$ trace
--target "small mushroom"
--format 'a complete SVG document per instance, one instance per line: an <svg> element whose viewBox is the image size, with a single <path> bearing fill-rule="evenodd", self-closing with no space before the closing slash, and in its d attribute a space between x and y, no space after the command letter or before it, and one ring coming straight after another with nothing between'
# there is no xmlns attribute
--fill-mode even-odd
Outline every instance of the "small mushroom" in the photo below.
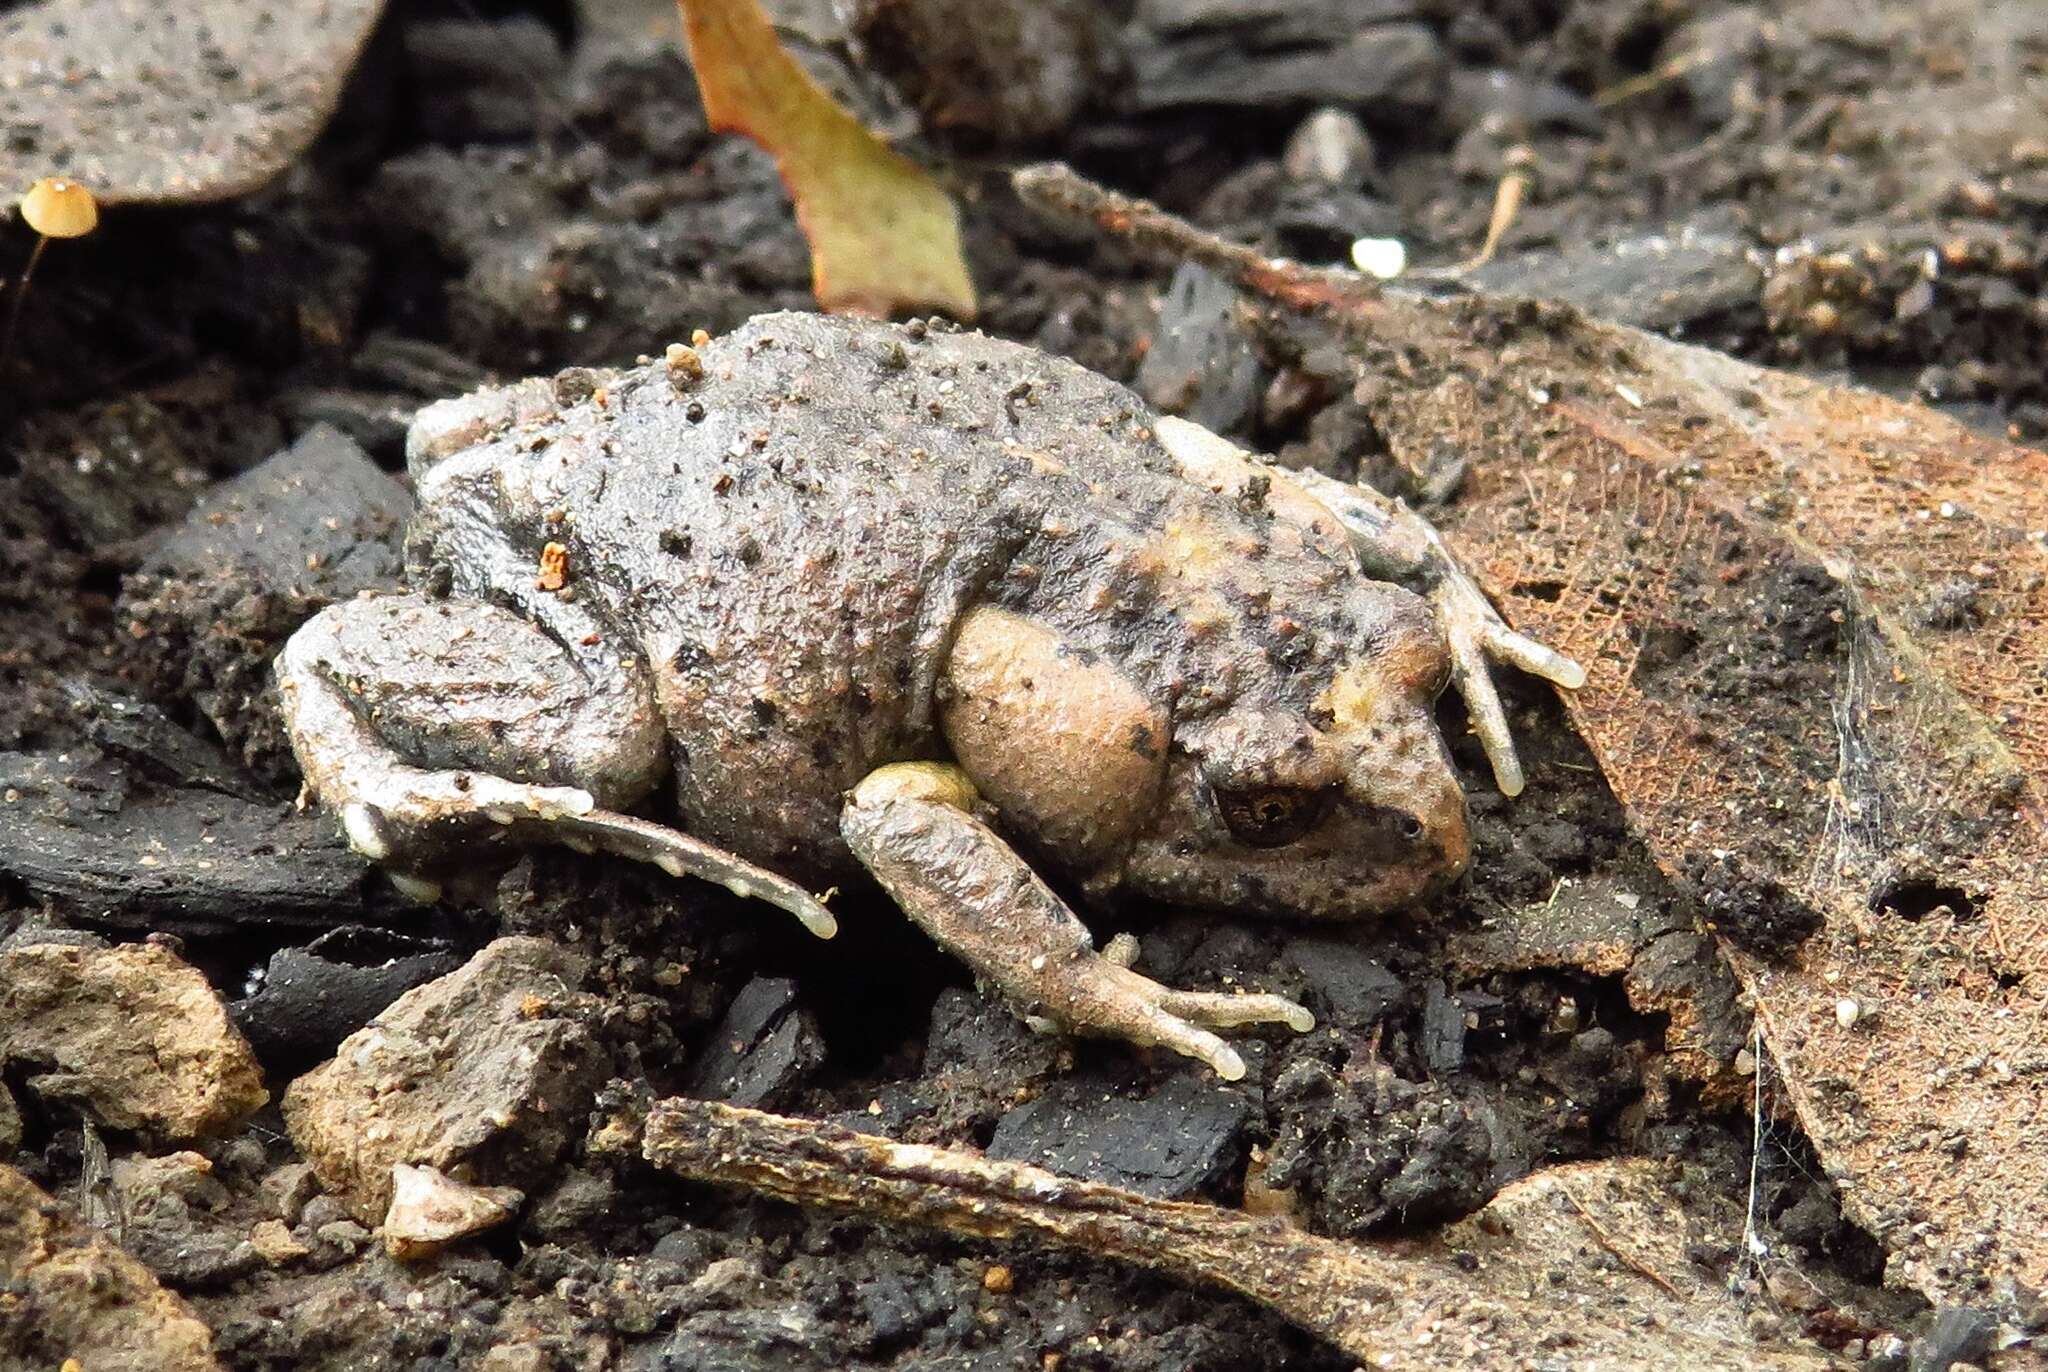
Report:
<svg viewBox="0 0 2048 1372"><path fill-rule="evenodd" d="M11 360L16 331L33 272L50 240L79 238L91 233L98 224L98 203L91 191L79 182L50 176L36 181L21 198L19 207L22 218L39 236L17 282L4 337L0 339L0 375L4 375Z"/></svg>
<svg viewBox="0 0 2048 1372"><path fill-rule="evenodd" d="M98 221L98 204L90 190L78 182L60 178L43 178L33 184L20 200L20 211L24 221L44 239L69 239L85 236L96 228Z"/></svg>

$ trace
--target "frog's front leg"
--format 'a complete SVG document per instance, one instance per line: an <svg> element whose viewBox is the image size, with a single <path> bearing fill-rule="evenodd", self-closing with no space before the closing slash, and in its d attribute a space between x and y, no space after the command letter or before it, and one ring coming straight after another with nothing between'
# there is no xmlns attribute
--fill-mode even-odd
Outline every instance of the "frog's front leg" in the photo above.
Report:
<svg viewBox="0 0 2048 1372"><path fill-rule="evenodd" d="M1277 995L1180 992L1154 982L1095 950L1087 928L980 816L981 798L963 770L951 763L900 763L878 768L853 791L841 818L842 834L857 857L914 920L1025 1013L1049 1019L1066 1028L1164 1047L1205 1062L1227 1081L1244 1076L1244 1061L1213 1029L1277 1022L1305 1032L1315 1024L1307 1010Z"/></svg>
<svg viewBox="0 0 2048 1372"><path fill-rule="evenodd" d="M555 841L654 863L674 875L695 875L780 905L825 937L834 930L832 916L798 886L697 839L617 811L651 792L666 771L666 733L644 674L629 657L601 650L574 655L528 619L483 602L397 595L347 601L319 613L293 636L275 664L286 724L310 796L336 811L354 849L395 871L402 885L426 895L433 889L421 876L493 840Z"/></svg>
<svg viewBox="0 0 2048 1372"><path fill-rule="evenodd" d="M1356 552L1365 571L1378 578L1414 585L1430 599L1450 651L1453 676L1503 793L1512 796L1523 790L1524 778L1502 704L1491 678L1489 659L1504 661L1570 690L1583 686L1587 674L1577 662L1510 628L1429 523L1401 502L1364 486L1339 481L1312 471L1283 471L1267 465L1201 426L1173 417L1162 417L1155 427L1158 438L1186 476L1216 490L1238 490L1253 475L1272 483L1271 502L1279 515L1327 533L1333 519Z"/></svg>

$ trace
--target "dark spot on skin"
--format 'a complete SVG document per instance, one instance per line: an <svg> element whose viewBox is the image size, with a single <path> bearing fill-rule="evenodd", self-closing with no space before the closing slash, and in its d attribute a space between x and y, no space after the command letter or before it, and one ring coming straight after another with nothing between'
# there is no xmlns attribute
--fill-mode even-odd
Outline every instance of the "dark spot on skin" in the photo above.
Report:
<svg viewBox="0 0 2048 1372"><path fill-rule="evenodd" d="M1303 631L1282 637L1268 644L1265 655L1274 666L1284 672L1292 673L1299 671L1310 663L1315 655L1317 638L1313 632Z"/></svg>
<svg viewBox="0 0 2048 1372"><path fill-rule="evenodd" d="M680 558L688 558L693 550L693 539L689 533L673 529L662 532L659 542L660 550L668 555Z"/></svg>
<svg viewBox="0 0 2048 1372"><path fill-rule="evenodd" d="M779 717L779 709L772 701L756 696L751 702L751 709L756 720L764 725L772 725Z"/></svg>

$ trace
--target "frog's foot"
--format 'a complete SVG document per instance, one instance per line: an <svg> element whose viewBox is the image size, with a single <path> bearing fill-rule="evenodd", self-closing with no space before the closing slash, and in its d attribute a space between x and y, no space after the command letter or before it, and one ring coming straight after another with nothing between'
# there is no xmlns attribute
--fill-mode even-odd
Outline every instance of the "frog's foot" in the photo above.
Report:
<svg viewBox="0 0 2048 1372"><path fill-rule="evenodd" d="M380 864L390 864L394 886L416 900L439 897L432 879L400 868L422 862L429 864L452 847L459 833L489 826L514 842L557 842L586 853L601 852L654 865L675 877L692 877L720 884L743 898L761 899L796 916L812 934L828 939L836 933L836 918L801 886L682 832L628 815L596 808L593 796L580 788L537 786L476 772L428 772L394 764L369 777L365 767L327 784L348 796L338 804L344 831L354 851Z"/></svg>
<svg viewBox="0 0 2048 1372"><path fill-rule="evenodd" d="M854 790L841 817L841 831L854 853L914 920L1031 1018L1047 1020L1069 1031L1121 1038L1136 1044L1162 1046L1204 1062L1225 1079L1238 1080L1246 1072L1242 1058L1212 1030L1276 1023L1306 1032L1315 1022L1306 1009L1277 995L1175 991L1120 965L1130 946L1113 940L1109 956L1094 950L1087 928L974 811L980 801L966 775L953 765L913 763L882 767Z"/></svg>
<svg viewBox="0 0 2048 1372"><path fill-rule="evenodd" d="M1586 671L1575 661L1510 628L1477 585L1445 548L1435 530L1417 516L1409 515L1421 524L1437 557L1437 580L1428 595L1451 654L1453 681L1467 705L1473 727L1491 764L1500 792L1515 797L1524 789L1524 776L1500 697L1491 676L1490 660L1502 661L1566 689L1577 689L1586 683Z"/></svg>
<svg viewBox="0 0 2048 1372"><path fill-rule="evenodd" d="M716 883L744 898L763 900L794 915L814 936L831 939L837 932L836 916L801 886L718 847L677 830L623 814L598 810L554 821L554 838L582 851L598 851L653 864L674 877L688 876Z"/></svg>

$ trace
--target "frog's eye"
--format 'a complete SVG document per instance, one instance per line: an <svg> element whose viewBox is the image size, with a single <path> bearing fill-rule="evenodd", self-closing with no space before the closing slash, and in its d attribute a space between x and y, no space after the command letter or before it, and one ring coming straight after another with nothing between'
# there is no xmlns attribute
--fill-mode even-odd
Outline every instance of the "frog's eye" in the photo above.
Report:
<svg viewBox="0 0 2048 1372"><path fill-rule="evenodd" d="M1237 839L1254 847L1276 847L1295 841L1315 826L1327 805L1328 791L1286 787L1269 787L1238 791L1217 791L1217 805L1228 827Z"/></svg>

